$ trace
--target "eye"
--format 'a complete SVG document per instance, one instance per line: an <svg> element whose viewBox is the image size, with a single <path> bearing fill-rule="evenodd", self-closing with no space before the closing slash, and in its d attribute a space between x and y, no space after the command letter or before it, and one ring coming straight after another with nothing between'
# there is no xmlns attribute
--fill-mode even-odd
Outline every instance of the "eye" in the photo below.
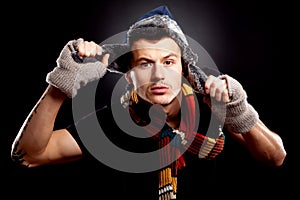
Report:
<svg viewBox="0 0 300 200"><path fill-rule="evenodd" d="M153 66L153 63L145 62L144 63L140 63L139 66L145 68Z"/></svg>
<svg viewBox="0 0 300 200"><path fill-rule="evenodd" d="M175 63L171 60L166 60L164 63L164 65L168 66L173 64Z"/></svg>

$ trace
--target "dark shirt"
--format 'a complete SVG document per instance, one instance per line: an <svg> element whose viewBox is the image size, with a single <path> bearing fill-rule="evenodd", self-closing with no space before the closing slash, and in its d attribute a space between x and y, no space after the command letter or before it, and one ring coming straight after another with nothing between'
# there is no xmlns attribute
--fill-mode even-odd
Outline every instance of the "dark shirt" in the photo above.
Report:
<svg viewBox="0 0 300 200"><path fill-rule="evenodd" d="M101 139L99 139L90 132L96 132L99 127L101 131L109 140L113 144L125 150L133 152L146 152L151 150L155 144L150 140L132 137L127 135L117 123L119 119L115 120L115 115L117 115L127 123L130 118L129 113L120 105L120 97L125 91L126 85L121 74L113 72L108 72L105 76L98 81L92 82L83 89L79 91L78 95L72 100L72 107L74 123L68 126L68 130L74 137L83 151L84 157L81 163L85 174L81 183L86 181L94 184L83 184L81 188L81 192L88 191L97 192L101 195L111 197L108 199L133 199L154 200L158 199L158 180L157 171L139 173L123 171L110 166L106 163L101 161L101 149L99 145L105 146ZM206 189L214 187L217 176L216 165L216 160L211 161L199 159L199 158L186 152L185 159L187 165L183 169L179 170L178 179L178 199L189 199L199 192L199 188L209 191ZM205 131L207 125L210 121L210 117L201 117L201 126L199 126L199 131ZM200 111L204 113L209 113L209 109L199 98ZM119 159L115 163L123 163L132 162L124 158L115 157L113 154L109 160ZM103 150L104 154L109 156L109 150Z"/></svg>

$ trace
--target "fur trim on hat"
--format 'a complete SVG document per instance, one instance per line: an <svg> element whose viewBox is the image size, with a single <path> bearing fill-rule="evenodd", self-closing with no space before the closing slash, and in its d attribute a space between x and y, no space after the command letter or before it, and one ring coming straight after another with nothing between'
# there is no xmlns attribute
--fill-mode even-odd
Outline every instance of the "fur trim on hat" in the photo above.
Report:
<svg viewBox="0 0 300 200"><path fill-rule="evenodd" d="M162 9L165 7L159 7L156 9L154 9L146 14L147 17L143 17L138 21L131 25L128 30L125 37L126 42L119 44L106 44L102 46L105 52L103 53L109 53L111 59L116 60L122 61L122 63L126 63L119 66L115 66L117 70L124 73L128 70L127 68L129 60L125 57L131 50L130 46L134 41L133 35L138 31L138 33L147 33L149 28L156 29L164 29L168 34L178 45L181 49L182 58L188 65L190 72L194 78L197 86L197 91L204 91L203 85L207 77L205 73L196 65L198 60L198 56L189 46L187 38L175 20L172 18L170 13L162 13L162 11L168 11L168 9ZM148 13L154 14L150 16Z"/></svg>

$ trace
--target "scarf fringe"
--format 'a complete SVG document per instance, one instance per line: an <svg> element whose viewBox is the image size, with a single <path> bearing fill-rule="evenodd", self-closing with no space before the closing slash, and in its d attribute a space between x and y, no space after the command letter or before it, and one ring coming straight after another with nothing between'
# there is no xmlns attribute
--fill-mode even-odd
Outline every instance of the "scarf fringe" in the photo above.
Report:
<svg viewBox="0 0 300 200"><path fill-rule="evenodd" d="M164 121L158 117L153 119L152 126L147 126L148 132L156 139L158 139L158 148L160 149L164 147L164 151L160 151L159 157L162 168L158 173L159 183L159 200L171 200L176 199L177 189L177 174L180 169L186 166L185 160L183 154L185 150L190 153L196 155L201 159L211 160L217 156L223 150L225 139L222 129L216 130L216 134L212 137L199 133L194 130L196 126L195 122L196 116L196 110L195 99L192 88L186 84L183 84L182 90L187 111L184 117L181 121L179 129L175 130L165 124L162 130L159 129ZM121 98L121 102L124 107L130 106L132 102L134 102L130 92L128 92ZM156 112L163 112L159 108ZM137 123L139 118L135 116ZM131 112L132 114L136 112Z"/></svg>
<svg viewBox="0 0 300 200"><path fill-rule="evenodd" d="M173 177L172 175L172 171L170 167L164 169L159 172L159 200L169 200L176 199L177 185L177 177Z"/></svg>

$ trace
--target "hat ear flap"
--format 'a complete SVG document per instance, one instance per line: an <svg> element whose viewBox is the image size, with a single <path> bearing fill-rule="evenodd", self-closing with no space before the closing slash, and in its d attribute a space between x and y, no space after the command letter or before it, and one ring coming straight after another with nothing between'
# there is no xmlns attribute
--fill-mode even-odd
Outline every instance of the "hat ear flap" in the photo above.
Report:
<svg viewBox="0 0 300 200"><path fill-rule="evenodd" d="M126 81L130 84L133 84L133 81L131 75L131 71L129 71L125 73L125 77Z"/></svg>
<svg viewBox="0 0 300 200"><path fill-rule="evenodd" d="M207 79L207 77L206 73L202 70L201 71L200 67L193 65L189 65L189 68L190 74L194 80L193 82L195 83L195 87L196 87L195 89L199 92L203 94L205 94L205 83Z"/></svg>

